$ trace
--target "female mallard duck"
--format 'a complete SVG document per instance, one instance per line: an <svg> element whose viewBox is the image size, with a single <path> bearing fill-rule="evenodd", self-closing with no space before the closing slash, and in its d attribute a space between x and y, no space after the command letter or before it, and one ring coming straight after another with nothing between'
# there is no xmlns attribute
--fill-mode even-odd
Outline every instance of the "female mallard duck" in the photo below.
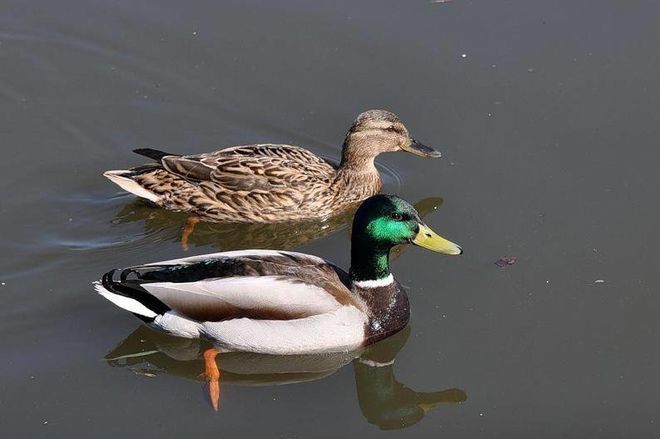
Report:
<svg viewBox="0 0 660 439"><path fill-rule="evenodd" d="M337 165L298 146L278 144L261 144L232 147L211 153L184 156L148 149L136 149L136 153L155 159L157 163L148 164L128 170L106 171L104 175L125 190L167 209L189 212L204 220L255 223L271 223L324 218L334 215L379 192L381 185L380 175L374 165L374 159L382 152L405 151L424 157L439 157L440 153L412 139L404 125L395 114L382 110L370 110L359 115L349 130L343 145L341 162Z"/></svg>
<svg viewBox="0 0 660 439"><path fill-rule="evenodd" d="M214 360L218 351L242 351L280 355L307 354L352 351L399 332L409 321L409 303L405 291L389 271L389 252L396 245L410 243L444 254L457 255L463 252L459 246L439 236L423 223L416 209L399 197L378 194L366 200L356 212L353 223L351 249L351 267L349 273L318 257L300 253L266 250L255 250L224 252L137 266L108 272L96 286L97 292L118 306L131 312L153 327L181 337L209 339L216 347L205 352L206 376L211 384L211 400L216 409L219 396L219 370Z"/></svg>

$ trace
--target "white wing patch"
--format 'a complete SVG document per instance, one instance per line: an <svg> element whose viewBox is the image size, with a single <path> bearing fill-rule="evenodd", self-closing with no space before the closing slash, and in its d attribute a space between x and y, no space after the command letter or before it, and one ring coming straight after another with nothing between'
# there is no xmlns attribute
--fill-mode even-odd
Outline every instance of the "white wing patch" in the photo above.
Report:
<svg viewBox="0 0 660 439"><path fill-rule="evenodd" d="M237 277L205 280L186 283L146 283L142 285L147 291L172 308L184 310L188 307L206 307L210 308L215 305L228 304L241 309L272 309L296 315L306 316L325 313L336 309L341 306L335 299L322 288L300 282L293 282L285 278L273 276L243 276Z"/></svg>

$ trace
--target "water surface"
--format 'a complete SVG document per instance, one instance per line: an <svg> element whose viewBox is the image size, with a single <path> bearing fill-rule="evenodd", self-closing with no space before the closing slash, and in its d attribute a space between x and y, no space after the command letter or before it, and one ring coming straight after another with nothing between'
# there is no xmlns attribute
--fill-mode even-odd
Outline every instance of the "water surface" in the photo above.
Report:
<svg viewBox="0 0 660 439"><path fill-rule="evenodd" d="M4 0L0 6L0 204L3 256L0 260L0 422L4 437L114 437L234 436L253 437L373 437L394 430L404 437L658 437L660 301L657 274L660 112L660 57L658 52L660 4L649 1L586 0L570 2L459 0L441 4L416 1L167 1ZM320 255L347 267L349 247L346 221L310 233L200 225L186 253L178 242L186 216L150 209L101 177L102 171L143 163L130 149L144 146L193 154L235 144L270 141L301 144L322 155L336 158L347 127L358 113L369 108L386 108L398 113L416 138L443 151L443 159L431 161L399 153L380 157L387 190L429 207L425 219L431 227L465 247L465 256L453 259L410 248L392 264L397 278L410 289L413 317L407 338L393 341L396 361L383 369L348 357L343 367L324 366L314 375L297 376L278 386L269 374L239 374L223 388L221 412L211 411L196 373L195 347L169 349L179 341L141 332L139 321L93 294L90 283L110 268L235 248L284 247ZM501 256L517 256L517 264L502 269L493 264ZM112 360L116 350L151 354ZM447 391L433 400L419 395Z"/></svg>

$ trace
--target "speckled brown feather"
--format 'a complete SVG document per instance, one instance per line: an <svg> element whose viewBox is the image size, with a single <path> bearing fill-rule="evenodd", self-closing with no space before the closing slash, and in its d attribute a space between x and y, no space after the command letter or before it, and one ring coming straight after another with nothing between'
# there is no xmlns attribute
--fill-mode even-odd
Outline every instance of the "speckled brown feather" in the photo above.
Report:
<svg viewBox="0 0 660 439"><path fill-rule="evenodd" d="M127 176L144 188L158 196L157 205L171 210L189 212L211 221L269 223L328 217L343 211L379 191L382 184L375 167L372 172L342 172L328 162L299 147L288 145L275 145L269 144L236 147L212 153L187 156L166 156L161 161L161 165L127 171Z"/></svg>

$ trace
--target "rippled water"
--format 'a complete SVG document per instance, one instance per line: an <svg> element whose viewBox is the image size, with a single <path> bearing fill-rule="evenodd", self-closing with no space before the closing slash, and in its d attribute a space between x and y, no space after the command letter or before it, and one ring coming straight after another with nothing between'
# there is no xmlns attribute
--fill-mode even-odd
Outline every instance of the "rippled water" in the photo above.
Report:
<svg viewBox="0 0 660 439"><path fill-rule="evenodd" d="M390 429L409 437L653 437L658 436L660 301L657 273L660 112L658 3L584 0L573 2L458 0L439 4L426 1L280 2L5 0L0 5L0 225L3 255L0 261L0 422L3 437L94 437L202 435L261 437L371 437ZM147 146L191 154L240 143L269 141L301 144L326 157L336 157L351 119L366 108L387 108L399 114L415 137L443 151L443 159L432 161L398 153L379 158L387 189L419 205L431 227L466 248L463 258L447 258L412 248L394 262L395 276L410 289L413 317L410 329L368 351L342 357L297 359L283 364L243 354L219 359L224 375L220 413L211 411L199 376L202 346L154 333L92 293L91 283L110 268L221 250L251 247L290 248L320 255L346 267L349 262L347 220L289 228L198 224L186 253L179 242L186 216L148 208L101 177L101 171L143 163L130 149ZM493 263L502 256L517 256L517 264L501 268Z"/></svg>

